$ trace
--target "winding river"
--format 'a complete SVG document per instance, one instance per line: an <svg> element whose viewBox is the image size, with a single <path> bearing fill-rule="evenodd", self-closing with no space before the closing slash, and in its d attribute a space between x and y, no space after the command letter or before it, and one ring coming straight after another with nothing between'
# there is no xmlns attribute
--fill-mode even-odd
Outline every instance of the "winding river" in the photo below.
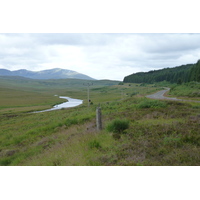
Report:
<svg viewBox="0 0 200 200"><path fill-rule="evenodd" d="M68 100L68 101L54 106L53 108L45 110L32 112L35 113L45 112L57 110L64 108L76 107L77 106L82 104L83 102L83 100L70 98L71 97L60 96L58 97L64 99Z"/></svg>

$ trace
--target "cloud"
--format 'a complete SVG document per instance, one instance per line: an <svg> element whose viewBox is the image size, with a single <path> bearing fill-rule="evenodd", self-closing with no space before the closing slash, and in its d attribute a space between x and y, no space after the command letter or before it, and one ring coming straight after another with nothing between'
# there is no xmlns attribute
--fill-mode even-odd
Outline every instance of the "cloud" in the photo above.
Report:
<svg viewBox="0 0 200 200"><path fill-rule="evenodd" d="M123 80L124 76L141 71L148 71L154 69L159 69L167 67L175 67L183 64L194 63L200 58L200 34L137 34L125 33L119 34L115 33L111 34L83 33L55 33L45 33L43 34L0 34L0 66L7 69L14 70L16 69L41 70L53 68L61 68L73 70L82 73L86 74L97 79L104 79Z"/></svg>
<svg viewBox="0 0 200 200"><path fill-rule="evenodd" d="M64 45L83 46L106 45L106 44L111 42L112 41L112 37L110 37L110 34L105 34L87 33L66 33L68 34L62 33L46 33L42 34L31 34L32 38L33 36L37 42L44 45Z"/></svg>
<svg viewBox="0 0 200 200"><path fill-rule="evenodd" d="M200 40L200 34L145 34L145 41L140 44L144 51L150 53L163 53L178 52L182 52L191 50L198 49L200 48L199 44Z"/></svg>

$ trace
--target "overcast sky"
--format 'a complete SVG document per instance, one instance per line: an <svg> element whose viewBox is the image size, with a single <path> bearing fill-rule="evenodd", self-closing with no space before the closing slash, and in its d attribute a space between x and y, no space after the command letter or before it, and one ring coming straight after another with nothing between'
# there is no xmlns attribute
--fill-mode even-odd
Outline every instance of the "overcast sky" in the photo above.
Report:
<svg viewBox="0 0 200 200"><path fill-rule="evenodd" d="M114 33L110 34L96 33L62 33L58 34L54 33L28 34L19 34L9 33L11 34L0 33L0 68L12 70L23 69L36 71L55 68L60 68L72 70L88 75L96 79L100 79L123 80L124 77L130 74L143 71L144 72L151 70L178 66L184 64L195 63L200 57L200 34L180 34L176 33L170 34L148 34L124 33L120 34Z"/></svg>

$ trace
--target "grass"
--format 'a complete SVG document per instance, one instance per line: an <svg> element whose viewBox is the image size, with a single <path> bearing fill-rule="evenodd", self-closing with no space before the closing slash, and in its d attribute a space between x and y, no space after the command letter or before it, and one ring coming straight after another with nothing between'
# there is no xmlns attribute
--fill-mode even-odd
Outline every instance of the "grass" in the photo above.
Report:
<svg viewBox="0 0 200 200"><path fill-rule="evenodd" d="M145 99L141 101L138 105L138 108L163 108L161 107L166 108L167 105L166 102L161 101L157 100L152 100L145 98Z"/></svg>
<svg viewBox="0 0 200 200"><path fill-rule="evenodd" d="M195 98L200 100L200 83L196 82L189 82L191 83L186 83L179 85L174 85L171 89L169 94L174 96L190 98Z"/></svg>
<svg viewBox="0 0 200 200"><path fill-rule="evenodd" d="M152 85L126 84L122 85L100 86L91 88L91 98L94 104L87 108L87 92L86 88L54 88L54 91L50 91L47 86L39 91L33 84L28 90L16 84L16 87L8 85L13 93L6 93L7 88L1 85L0 120L0 165L50 166L99 165L132 165L139 166L143 165L147 166L156 165L200 165L200 159L199 153L200 147L199 124L200 126L200 108L199 103L150 100L143 97L160 89ZM50 106L58 100L53 94L65 95L84 100L84 104L79 107L35 114L28 111ZM106 130L107 126L117 120L121 121L128 121L128 125L125 130L126 134L120 134L120 138L113 137L113 133ZM103 126L103 130L98 132L96 130L95 120L96 108L100 102L101 106ZM21 95L24 97L23 102L18 101ZM43 102L45 98L47 102Z"/></svg>

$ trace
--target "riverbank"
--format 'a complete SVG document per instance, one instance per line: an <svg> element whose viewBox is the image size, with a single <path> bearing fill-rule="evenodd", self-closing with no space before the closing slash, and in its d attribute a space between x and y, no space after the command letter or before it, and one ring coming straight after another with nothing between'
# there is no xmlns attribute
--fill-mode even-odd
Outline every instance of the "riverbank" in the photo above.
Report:
<svg viewBox="0 0 200 200"><path fill-rule="evenodd" d="M32 113L36 113L47 112L52 111L59 110L63 108L69 108L78 106L82 104L83 102L83 100L70 98L71 97L59 96L59 98L64 99L65 99L68 101L54 106L53 108L45 110L32 112Z"/></svg>

